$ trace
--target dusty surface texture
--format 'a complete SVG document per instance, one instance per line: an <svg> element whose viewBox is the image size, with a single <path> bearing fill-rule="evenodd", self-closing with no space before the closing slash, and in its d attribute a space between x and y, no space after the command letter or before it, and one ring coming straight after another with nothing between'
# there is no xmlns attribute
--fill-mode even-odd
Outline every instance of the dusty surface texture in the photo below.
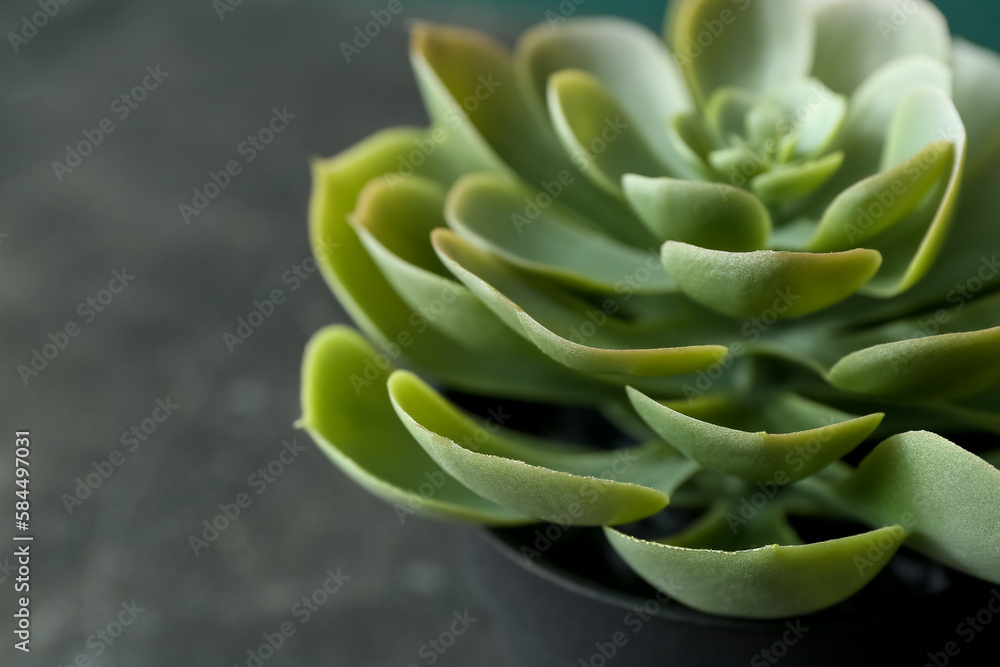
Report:
<svg viewBox="0 0 1000 667"><path fill-rule="evenodd" d="M382 126L426 121L406 58L406 20L420 15L477 24L510 37L538 13L515 20L412 5L348 65L337 45L365 20L367 9L332 4L245 2L219 20L210 0L165 3L71 2L14 53L6 41L0 58L2 145L0 171L0 284L3 451L0 493L12 499L11 448L14 429L30 429L33 437L34 651L1 664L69 665L82 654L94 665L246 665L247 653L288 620L296 630L269 664L377 666L429 664L420 646L449 627L453 613L468 610L479 619L436 664L496 666L497 641L458 574L447 527L413 520L401 525L394 512L346 480L291 424L298 414L298 363L309 333L345 316L315 273L297 284L285 275L308 256L305 226L309 157L332 154ZM231 354L222 336L276 288L288 299ZM232 159L242 170L188 225L177 208ZM196 556L188 539L244 491L253 503ZM26 387L16 369L72 322L79 332ZM115 127L60 181L52 165L108 118ZM239 144L268 124L275 108L295 117L249 164ZM117 449L123 462L84 499L66 506L66 496ZM322 586L330 569L350 578L308 617L293 604ZM249 478L294 439L305 448L270 483ZM166 73L126 117L114 100L142 82L148 66ZM166 399L180 406L137 446L122 434L148 419ZM97 636L132 601L144 611L110 645ZM85 300L100 297L117 269L129 284L98 311ZM5 32L33 3L11 3L0 10ZM10 580L2 582L3 615L12 609ZM1 655L12 655L6 621Z"/></svg>

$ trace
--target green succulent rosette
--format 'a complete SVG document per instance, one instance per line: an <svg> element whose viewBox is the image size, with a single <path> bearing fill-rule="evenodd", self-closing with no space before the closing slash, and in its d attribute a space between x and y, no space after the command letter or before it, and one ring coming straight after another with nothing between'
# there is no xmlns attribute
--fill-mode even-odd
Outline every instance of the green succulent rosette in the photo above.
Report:
<svg viewBox="0 0 1000 667"><path fill-rule="evenodd" d="M941 13L925 1L676 0L670 7L663 40L639 25L611 18L552 21L527 31L512 51L471 30L422 24L412 29L411 60L432 124L386 129L314 167L309 231L324 277L365 336L340 325L318 332L305 351L301 425L345 473L395 506L402 520L413 514L499 526L543 521L603 528L612 546L641 577L699 611L740 617L775 618L808 613L840 602L864 587L903 545L976 577L1000 583L1000 473L997 452L974 453L934 433L1000 433L1000 219L995 206L1000 180L1000 57L952 36ZM635 437L636 446L608 451L531 437L463 412L420 377L463 393L601 410ZM614 528L655 514L670 504L704 509L703 517L680 533L646 541ZM868 528L848 537L804 545L789 521L791 515L846 517ZM872 439L879 441L855 468L841 459Z"/></svg>

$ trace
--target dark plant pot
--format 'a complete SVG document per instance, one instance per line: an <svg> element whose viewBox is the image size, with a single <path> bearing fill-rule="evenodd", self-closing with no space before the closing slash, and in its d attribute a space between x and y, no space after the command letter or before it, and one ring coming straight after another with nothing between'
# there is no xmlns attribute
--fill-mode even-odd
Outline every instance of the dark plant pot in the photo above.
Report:
<svg viewBox="0 0 1000 667"><path fill-rule="evenodd" d="M493 617L506 648L510 667L728 667L732 665L833 666L841 667L888 666L1000 665L1000 588L939 567L911 552L901 553L861 594L831 609L787 621L751 621L706 615L669 600L634 577L604 544L599 530L549 527L550 545L529 563L521 547L538 550L538 530L545 531L546 525L517 529L463 531L461 538L468 576L483 605ZM928 581L939 591L928 594Z"/></svg>

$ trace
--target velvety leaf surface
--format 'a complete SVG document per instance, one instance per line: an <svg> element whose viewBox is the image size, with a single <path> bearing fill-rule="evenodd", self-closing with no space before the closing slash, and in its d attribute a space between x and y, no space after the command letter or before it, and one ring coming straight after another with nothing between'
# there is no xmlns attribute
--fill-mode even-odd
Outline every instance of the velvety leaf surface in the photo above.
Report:
<svg viewBox="0 0 1000 667"><path fill-rule="evenodd" d="M860 350L841 359L828 373L829 382L840 389L869 395L902 398L937 399L959 398L977 393L1000 382L1000 327L980 331L944 334L878 345Z"/></svg>
<svg viewBox="0 0 1000 667"><path fill-rule="evenodd" d="M874 276L881 262L881 256L874 250L858 249L837 253L803 253L762 250L753 252L733 253L707 249L668 240L662 250L664 264L682 291L696 301L716 311L737 317L759 317L766 313L782 318L798 317L823 309L855 293Z"/></svg>
<svg viewBox="0 0 1000 667"><path fill-rule="evenodd" d="M960 39L953 42L952 65L954 73L954 102L968 133L969 141L968 168L973 174L982 168L989 154L1000 150L1000 129L997 125L997 120L1000 116L1000 56L989 50Z"/></svg>
<svg viewBox="0 0 1000 667"><path fill-rule="evenodd" d="M418 329L432 326L461 345L478 348L504 348L522 354L530 354L531 350L463 286L452 278L434 252L430 242L430 234L433 229L444 225L444 189L435 182L413 175L405 182L394 187L382 179L373 180L360 194L352 225L363 245L393 288L413 311L411 318Z"/></svg>
<svg viewBox="0 0 1000 667"><path fill-rule="evenodd" d="M657 512L667 505L669 497L664 490L671 491L695 471L696 467L662 444L640 449L586 454L539 450L520 446L504 438L488 425L477 424L460 413L414 375L399 370L389 379L389 391L397 413L412 435L443 468L476 492L501 504L542 520L569 525L611 525L630 522ZM638 476L647 479L658 477L658 489L631 483L631 479Z"/></svg>
<svg viewBox="0 0 1000 667"><path fill-rule="evenodd" d="M408 360L432 369L455 386L500 395L511 395L563 402L580 400L592 402L606 398L606 389L585 378L572 378L556 366L527 362L516 356L502 354L484 355L469 351L431 328L423 329L410 320L415 313L396 293L366 251L347 221L360 192L370 180L398 175L399 160L413 151L415 143L427 139L427 132L403 128L383 131L331 159L313 163L314 185L309 209L310 240L322 274L354 321L395 358L405 350ZM449 172L437 160L429 159L420 173L445 180Z"/></svg>
<svg viewBox="0 0 1000 667"><path fill-rule="evenodd" d="M672 23L666 27L675 55L697 97L705 101L716 89L725 86L736 86L760 93L765 93L789 79L807 74L812 64L815 28L803 4L795 0L772 0L768 2L733 3L729 0L695 0L679 3L670 16Z"/></svg>
<svg viewBox="0 0 1000 667"><path fill-rule="evenodd" d="M700 549L729 552L750 550L765 545L779 544L788 546L802 544L801 538L787 521L782 509L773 504L764 506L748 519L742 517L737 503L725 500L718 500L697 519L677 533L654 541L660 544L695 550Z"/></svg>
<svg viewBox="0 0 1000 667"><path fill-rule="evenodd" d="M936 434L925 432L908 432L889 438L874 449L845 481L833 487L833 494L872 525L902 523L909 534L907 544L952 567L995 583L1000 583L1000 470L980 458Z"/></svg>
<svg viewBox="0 0 1000 667"><path fill-rule="evenodd" d="M614 196L621 196L621 178L627 173L636 173L649 176L662 176L668 171L648 146L648 140L631 118L595 77L582 70L564 70L550 76L547 94L548 106L556 133L570 158L599 187Z"/></svg>
<svg viewBox="0 0 1000 667"><path fill-rule="evenodd" d="M470 491L438 466L413 439L394 414L385 384L390 368L382 369L378 353L357 333L346 327L335 326L317 332L307 347L303 363L302 394L302 416L297 424L309 433L320 448L342 471L373 494L394 505L401 518L414 514L434 518L499 525L526 523L532 521L523 514L494 503Z"/></svg>
<svg viewBox="0 0 1000 667"><path fill-rule="evenodd" d="M448 230L436 230L433 241L442 260L455 275L503 321L537 345L542 352L564 365L587 373L639 375L654 377L685 374L718 363L726 354L726 347L715 345L663 348L636 348L643 340L641 335L602 310L591 309L540 284L533 283Z"/></svg>
<svg viewBox="0 0 1000 667"><path fill-rule="evenodd" d="M765 203L788 202L798 200L811 194L820 188L840 170L844 160L844 154L838 151L818 159L779 167L759 175L752 180L752 191Z"/></svg>
<svg viewBox="0 0 1000 667"><path fill-rule="evenodd" d="M904 13L899 2L892 0L839 0L822 5L815 10L816 40L813 74L836 92L850 93L868 76L879 67L895 59L914 54L923 54L944 62L948 62L951 42L947 24L939 10L930 3L919 0L918 10Z"/></svg>
<svg viewBox="0 0 1000 667"><path fill-rule="evenodd" d="M640 293L659 293L676 291L675 285L658 260L658 256L615 241L597 231L582 218L549 198L540 200L529 190L509 181L485 174L465 176L452 188L445 211L449 225L467 239L509 262L530 272L556 280L570 287L614 293L621 290L625 280L634 277L630 287ZM534 201L548 202L547 207L540 206Z"/></svg>
<svg viewBox="0 0 1000 667"><path fill-rule="evenodd" d="M563 70L583 70L598 79L603 87L611 94L649 142L649 148L674 176L687 178L698 177L663 133L664 121L691 110L693 106L681 73L657 36L638 24L614 18L576 18L553 26L547 23L527 31L518 42L515 58L515 64L522 86L531 91L541 116L548 117L545 107L550 76ZM658 85L645 85L650 81L656 81Z"/></svg>
<svg viewBox="0 0 1000 667"><path fill-rule="evenodd" d="M905 531L897 525L853 536L813 544L788 546L770 545L742 551L725 551L679 547L632 537L611 528L605 528L605 533L614 548L631 567L653 586L693 608L713 614L758 619L793 617L822 609L848 598L867 584L892 557L905 536Z"/></svg>
<svg viewBox="0 0 1000 667"><path fill-rule="evenodd" d="M768 210L757 198L743 190L723 184L662 178L650 178L634 174L624 176L623 184L626 197L639 217L660 241L674 240L712 249L731 251L748 251L763 248L771 232L771 219Z"/></svg>
<svg viewBox="0 0 1000 667"><path fill-rule="evenodd" d="M562 197L567 205L584 211L612 237L640 245L648 242L645 231L623 203L603 192L580 174L580 169L562 149L550 125L530 104L518 82L509 53L491 38L475 31L419 23L414 29L411 44L411 57L430 117L445 138L439 143L460 159L463 172L488 171L522 178L531 186L541 191L545 185L567 174L573 178Z"/></svg>
<svg viewBox="0 0 1000 667"><path fill-rule="evenodd" d="M714 470L752 481L773 482L784 485L812 475L851 451L873 433L884 417L881 413L822 425L808 430L777 434L763 431L751 432L729 428L697 419L670 408L629 387L628 394L634 408L656 434L707 469Z"/></svg>
<svg viewBox="0 0 1000 667"><path fill-rule="evenodd" d="M844 190L831 204L823 215L808 249L814 252L826 252L858 247L906 218L935 190L953 163L955 155L953 144L946 141L937 141L927 146L917 154L897 165L863 180Z"/></svg>
<svg viewBox="0 0 1000 667"><path fill-rule="evenodd" d="M965 166L967 138L964 125L952 101L936 87L925 85L916 87L900 103L887 138L882 163L884 169L893 167L920 154L928 142L943 139L951 144L952 159L943 190L935 203L935 194L931 194L926 203L930 220L925 224L921 215L917 214L912 232L904 227L900 238L888 233L885 243L875 245L884 255L883 269L866 288L867 292L880 297L893 296L910 288L926 274L939 256L947 237L958 201L959 190ZM921 169L931 170L930 166L922 165Z"/></svg>

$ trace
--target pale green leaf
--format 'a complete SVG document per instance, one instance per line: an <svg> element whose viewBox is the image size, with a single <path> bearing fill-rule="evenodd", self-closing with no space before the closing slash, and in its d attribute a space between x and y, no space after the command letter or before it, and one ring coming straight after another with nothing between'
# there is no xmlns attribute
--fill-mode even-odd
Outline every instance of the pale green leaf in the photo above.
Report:
<svg viewBox="0 0 1000 667"><path fill-rule="evenodd" d="M668 171L651 150L639 127L608 92L597 78L581 70L565 70L552 75L549 81L548 94L549 109L557 135L570 158L596 184L611 195L621 196L621 177L627 173L637 173L649 176L662 176Z"/></svg>
<svg viewBox="0 0 1000 667"><path fill-rule="evenodd" d="M453 279L436 255L430 242L430 233L435 228L445 226L443 212L445 197L444 189L436 183L418 176L412 176L404 182L391 187L383 178L372 181L361 192L352 218L354 230L388 282L413 311L411 318L418 330L432 326L463 346L481 348L502 347L522 355L533 351L462 285Z"/></svg>
<svg viewBox="0 0 1000 667"><path fill-rule="evenodd" d="M671 23L667 28L675 56L687 76L697 99L704 101L717 89L726 86L736 86L762 94L791 79L807 74L812 64L815 30L807 11L798 0L771 0L767 2L734 3L730 0L690 0L679 3L670 16Z"/></svg>
<svg viewBox="0 0 1000 667"><path fill-rule="evenodd" d="M771 219L767 208L752 194L725 184L678 180L669 178L651 178L630 174L625 176L623 184L626 197L639 217L660 241L673 240L713 249L732 251L756 250L765 246L771 230Z"/></svg>
<svg viewBox="0 0 1000 667"><path fill-rule="evenodd" d="M893 556L906 534L900 526L891 526L866 533L812 544L787 546L771 545L740 551L725 551L679 547L632 537L611 528L605 528L605 534L619 555L650 584L692 608L719 615L763 619L793 617L826 608L850 597L867 584Z"/></svg>
<svg viewBox="0 0 1000 667"><path fill-rule="evenodd" d="M781 141L782 147L779 153L783 161L794 159L812 159L821 156L830 148L840 132L847 113L847 101L843 96L835 94L815 78L807 77L790 82L780 87L769 98L780 107L781 113L776 130L785 134Z"/></svg>
<svg viewBox="0 0 1000 667"><path fill-rule="evenodd" d="M759 317L786 318L802 316L825 308L846 298L860 289L877 272L881 259L879 253L873 250L857 249L839 253L804 253L762 250L753 252L735 253L706 249L669 240L662 248L664 264L683 292L699 303L719 312L737 317Z"/></svg>
<svg viewBox="0 0 1000 667"><path fill-rule="evenodd" d="M687 180L715 180L716 176L708 163L708 157L714 147L708 130L701 115L695 112L676 114L666 125L666 136L674 151L688 167L689 175Z"/></svg>
<svg viewBox="0 0 1000 667"><path fill-rule="evenodd" d="M929 196L933 195L953 163L955 154L953 144L942 140L926 145L922 151L899 164L859 182L842 192L827 208L809 245L810 250L816 252L839 250L860 246L906 218Z"/></svg>
<svg viewBox="0 0 1000 667"><path fill-rule="evenodd" d="M537 363L507 354L484 355L456 345L451 339L413 319L414 311L398 296L347 222L361 190L373 179L395 184L404 179L396 172L401 161L415 149L415 145L427 139L428 133L413 129L392 129L383 131L330 159L313 162L314 183L309 212L310 240L322 274L348 313L393 360L405 353L407 359L428 368L457 387L498 395L514 395L558 402L601 400L607 390L595 381L573 375L553 364ZM432 158L418 172L439 178L438 165Z"/></svg>
<svg viewBox="0 0 1000 667"><path fill-rule="evenodd" d="M950 54L950 35L946 20L937 8L930 3L918 0L905 5L897 0L840 0L815 9L816 40L813 74L833 90L840 93L850 93L872 73L885 64L908 55L923 54L947 64Z"/></svg>
<svg viewBox="0 0 1000 667"><path fill-rule="evenodd" d="M729 428L697 419L670 408L629 387L628 394L634 408L656 434L707 469L714 470L756 482L770 482L783 486L814 474L854 449L875 431L884 415L879 413L853 419L847 417L841 421L817 425L811 429L778 434L763 431L751 432Z"/></svg>
<svg viewBox="0 0 1000 667"><path fill-rule="evenodd" d="M650 339L629 331L628 325L617 320L614 313L618 306L616 301L610 300L601 308L589 308L547 286L530 280L448 230L435 230L432 240L442 260L455 275L502 320L535 344L544 353L564 365L586 373L635 375L659 377L689 373L718 363L726 354L727 348L717 345L701 345L688 347L638 348L634 346Z"/></svg>
<svg viewBox="0 0 1000 667"><path fill-rule="evenodd" d="M562 195L564 204L583 211L613 237L639 245L647 243L645 231L625 205L579 176L580 165L574 164L562 149L549 123L537 113L519 84L508 52L492 38L477 31L419 23L412 32L411 57L426 107L443 141L434 142L457 160L462 172L488 171L521 178L540 191L547 184L570 175L575 179Z"/></svg>
<svg viewBox="0 0 1000 667"><path fill-rule="evenodd" d="M499 525L531 523L527 516L477 495L442 470L413 439L394 414L385 384L391 366L383 365L380 356L360 335L348 328L338 326L324 329L314 335L306 349L302 374L302 417L297 424L309 433L322 451L347 475L370 492L393 505L401 522L414 515L443 519Z"/></svg>
<svg viewBox="0 0 1000 667"><path fill-rule="evenodd" d="M698 174L662 132L665 120L690 111L693 107L682 74L660 40L643 26L619 18L575 18L552 26L547 23L527 31L519 40L515 55L515 66L523 86L531 91L540 115L547 119L549 114L544 111L550 76L565 69L584 70L597 78L633 120L649 143L649 148L669 170L673 176L697 179ZM646 85L650 81L656 81L657 85Z"/></svg>
<svg viewBox="0 0 1000 667"><path fill-rule="evenodd" d="M890 168L921 154L921 150L931 141L944 140L953 144L953 154L943 191L935 208L929 208L930 220L925 226L922 221L913 228L911 237L889 238L885 245L876 245L885 259L884 268L866 288L866 293L884 298L894 296L910 288L928 272L939 256L947 238L958 203L960 187L965 169L967 138L963 122L950 98L934 86L920 86L911 91L902 101L893 120L883 156L883 168Z"/></svg>
<svg viewBox="0 0 1000 667"><path fill-rule="evenodd" d="M827 376L830 383L843 390L874 396L915 399L941 399L960 398L978 393L1000 382L1000 327L979 331L944 334L882 344L860 350L845 357L832 367Z"/></svg>
<svg viewBox="0 0 1000 667"><path fill-rule="evenodd" d="M971 174L982 168L989 154L1000 150L1000 128L997 123L1000 118L1000 57L997 53L963 40L955 40L952 53L952 68L954 72L954 102L968 133L969 143L968 167Z"/></svg>
<svg viewBox="0 0 1000 667"><path fill-rule="evenodd" d="M875 448L846 480L833 487L833 495L872 525L902 524L909 534L907 544L941 562L969 574L994 583L1000 583L1000 471L979 457L935 434L927 432L908 432L890 438Z"/></svg>
<svg viewBox="0 0 1000 667"><path fill-rule="evenodd" d="M844 154L838 151L815 160L779 166L772 170L756 176L751 183L752 190L761 200L768 203L789 202L808 196L820 188L836 174L843 164Z"/></svg>
<svg viewBox="0 0 1000 667"><path fill-rule="evenodd" d="M445 470L484 497L538 519L565 525L610 525L634 521L657 512L668 504L670 492L690 476L697 468L663 445L610 452L579 453L528 448L504 438L494 424L479 424L462 414L413 374L397 370L390 379L388 385L393 404L400 419L433 459ZM631 482L635 478L658 479L658 489Z"/></svg>
<svg viewBox="0 0 1000 667"><path fill-rule="evenodd" d="M746 89L734 86L720 88L714 91L705 103L704 118L709 129L714 134L717 145L724 146L750 138L747 122L748 113L758 105L761 99L759 95ZM779 121L775 118L773 125Z"/></svg>
<svg viewBox="0 0 1000 667"><path fill-rule="evenodd" d="M656 255L622 244L596 231L582 218L555 202L558 194L539 193L488 174L475 174L464 177L451 190L445 212L449 225L467 239L527 271L556 280L571 287L608 292L619 291L629 278L631 287L638 293L662 293L676 290L672 280L663 269Z"/></svg>

